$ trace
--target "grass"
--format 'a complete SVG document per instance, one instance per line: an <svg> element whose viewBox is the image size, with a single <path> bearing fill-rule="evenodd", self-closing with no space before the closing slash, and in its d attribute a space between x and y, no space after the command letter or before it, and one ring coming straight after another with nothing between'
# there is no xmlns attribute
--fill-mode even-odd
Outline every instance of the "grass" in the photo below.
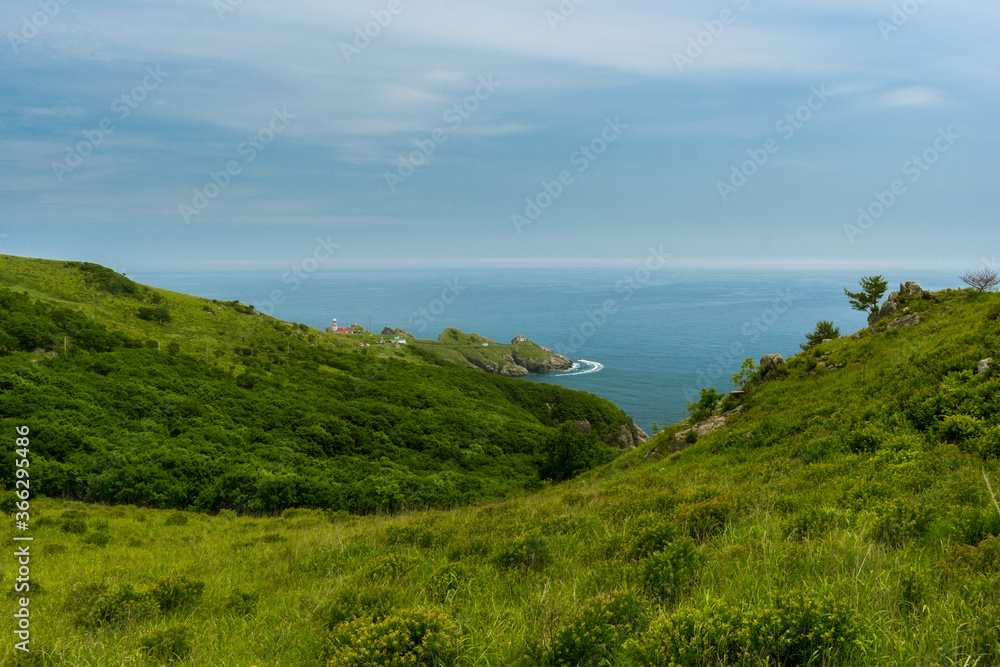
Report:
<svg viewBox="0 0 1000 667"><path fill-rule="evenodd" d="M579 664L627 666L672 664L701 665L994 665L1000 662L1000 519L985 480L1000 480L1000 465L988 435L1000 425L998 377L973 375L977 362L1000 349L1000 296L953 290L906 306L922 315L922 324L894 331L876 330L826 343L791 359L786 370L752 388L727 426L668 456L673 427L583 476L501 501L447 510L364 516L294 509L277 516L210 515L75 503L51 498L32 499L32 633L36 664L85 666L177 664L244 667L390 664L373 640L361 646L354 639L384 628L410 628L391 665L430 664L484 667ZM95 627L73 621L90 603L86 591L163 590L168 580L204 583L201 594L171 609L147 609ZM644 585L654 575L670 578L672 570L685 573L684 585L666 588ZM970 439L950 426L958 415L980 432ZM0 616L10 619L16 604L9 594L0 600ZM3 664L21 664L12 647L4 646ZM12 567L4 564L2 587L11 590ZM15 532L9 520L0 529L8 545Z"/></svg>

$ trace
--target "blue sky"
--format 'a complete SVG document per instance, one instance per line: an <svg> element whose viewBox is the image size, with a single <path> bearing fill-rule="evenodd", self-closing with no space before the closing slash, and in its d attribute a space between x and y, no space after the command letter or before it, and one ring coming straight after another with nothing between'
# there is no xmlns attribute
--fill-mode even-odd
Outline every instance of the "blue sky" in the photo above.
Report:
<svg viewBox="0 0 1000 667"><path fill-rule="evenodd" d="M820 4L777 1L663 2L383 0L161 0L4 0L0 19L0 253L91 260L122 270L278 267L320 256L324 269L428 266L571 266L633 264L662 246L678 265L890 268L898 266L973 268L998 256L1000 5L970 0L834 0Z"/></svg>

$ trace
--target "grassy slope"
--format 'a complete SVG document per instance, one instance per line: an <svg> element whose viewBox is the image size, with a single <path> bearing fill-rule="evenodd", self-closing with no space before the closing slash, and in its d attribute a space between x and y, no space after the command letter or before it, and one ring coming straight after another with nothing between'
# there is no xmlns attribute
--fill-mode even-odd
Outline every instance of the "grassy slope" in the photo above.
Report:
<svg viewBox="0 0 1000 667"><path fill-rule="evenodd" d="M31 562L42 590L32 597L35 645L68 665L158 664L140 651L141 638L160 628L187 625L195 638L183 665L324 665L323 604L346 591L387 594L397 607L439 609L462 628L461 665L543 665L545 649L566 649L588 602L623 591L643 605L648 622L631 633L630 647L663 647L670 621L719 601L734 610L766 607L779 592L797 592L807 599L835 598L852 618L847 652L829 664L819 652L812 664L881 665L993 665L1000 659L998 586L1000 515L987 495L984 473L1000 488L999 463L970 452L980 440L949 443L939 430L958 391L962 410L982 406L981 425L997 429L995 404L975 393L994 386L967 373L982 357L998 355L1000 298L953 293L923 312L923 325L824 344L817 351L841 369L814 368L815 355L793 359L786 377L757 386L730 425L679 454L645 457L668 441L677 427L584 477L500 503L445 511L359 519L299 511L273 518L189 516L188 525L169 525L174 514L126 507L110 508L38 498L33 504L36 559ZM145 587L170 574L188 575L207 584L200 599L180 610L88 630L69 621L88 606L73 588L86 583ZM642 588L642 574L653 558L641 548L657 531L691 536L697 554L675 599L658 600ZM244 615L225 606L235 588L260 596L255 612ZM88 531L81 536L60 529L63 513L74 508L88 513ZM659 664L639 650L618 651L611 665ZM938 411L929 427L915 422L927 399ZM612 626L598 619L576 645ZM108 545L87 544L88 535L109 535ZM0 612L8 619L13 605L6 595ZM1 532L6 541L13 533L8 521Z"/></svg>
<svg viewBox="0 0 1000 667"><path fill-rule="evenodd" d="M209 358L230 369L237 368L234 348L255 344L263 347L265 352L280 353L292 342L319 344L333 348L353 348L363 339L369 342L379 337L369 335L362 337L329 335L302 325L293 325L259 313L248 316L242 307L230 302L222 302L156 288L146 288L140 299L121 294L114 295L92 289L82 282L89 277L84 271L70 267L68 262L0 255L0 287L28 292L31 296L74 308L97 320L138 339L158 341L164 350L170 342L179 343L182 353L205 356L207 346ZM141 305L154 305L148 300L153 293L166 300L172 320L165 324L157 324L134 317ZM373 345L372 355L400 358L413 358L405 350Z"/></svg>
<svg viewBox="0 0 1000 667"><path fill-rule="evenodd" d="M539 485L539 466L547 460L547 443L562 422L589 419L596 436L616 444L632 421L608 400L555 386L513 381L450 365L416 345L377 345L380 336L329 334L270 318L238 303L214 301L137 285L97 265L0 256L0 286L68 306L130 336L142 348L93 353L83 327L56 327L70 332L67 355L46 328L45 315L0 310L1 325L19 333L11 354L0 357L0 421L23 420L37 430L41 445L35 452L34 487L41 493L94 501L130 502L158 507L255 510L305 506L363 511L449 505L495 497ZM162 325L140 319L141 308L167 308L171 319ZM12 481L13 467L4 465L3 482ZM23 331L47 333L26 338Z"/></svg>
<svg viewBox="0 0 1000 667"><path fill-rule="evenodd" d="M543 363L553 353L532 342L528 341L518 344L502 344L475 333L466 333L454 328L447 328L436 341L416 340L414 343L429 351L442 360L459 365L482 365L487 362L501 367L510 364L515 351L518 359L531 359ZM483 343L489 344L484 348Z"/></svg>

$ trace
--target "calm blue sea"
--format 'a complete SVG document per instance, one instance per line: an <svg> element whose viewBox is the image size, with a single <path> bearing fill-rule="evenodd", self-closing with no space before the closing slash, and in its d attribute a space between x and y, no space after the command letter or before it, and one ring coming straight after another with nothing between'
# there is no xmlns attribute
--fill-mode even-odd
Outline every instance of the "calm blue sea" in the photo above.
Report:
<svg viewBox="0 0 1000 667"><path fill-rule="evenodd" d="M131 273L132 278L145 284L221 300L239 300L280 318L323 329L335 316L342 327L355 322L374 331L399 326L422 338L435 338L449 325L505 343L519 334L581 362L574 371L526 377L523 381L550 382L604 396L622 407L648 433L653 422L666 425L684 418L687 403L696 399L700 387L732 388L729 379L747 356L757 359L765 353L794 354L819 319L832 320L845 336L865 326L865 316L849 307L842 288L856 289L860 274L827 272L701 271L662 268L650 271L642 267L634 271L565 269L444 270L314 273L297 280L278 272ZM912 273L886 276L892 290L903 280L917 280L926 290L958 286L954 274Z"/></svg>

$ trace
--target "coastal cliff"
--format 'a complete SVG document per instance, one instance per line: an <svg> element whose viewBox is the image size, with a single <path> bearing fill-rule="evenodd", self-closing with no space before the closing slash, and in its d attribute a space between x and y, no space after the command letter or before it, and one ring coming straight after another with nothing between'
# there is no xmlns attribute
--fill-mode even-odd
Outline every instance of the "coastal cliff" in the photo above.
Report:
<svg viewBox="0 0 1000 667"><path fill-rule="evenodd" d="M569 370L573 365L571 360L533 342L522 336L515 337L510 344L502 344L475 333L466 333L454 328L448 328L428 347L445 360L461 365L473 367L489 373L509 377L519 377L534 373L543 373L562 370Z"/></svg>

